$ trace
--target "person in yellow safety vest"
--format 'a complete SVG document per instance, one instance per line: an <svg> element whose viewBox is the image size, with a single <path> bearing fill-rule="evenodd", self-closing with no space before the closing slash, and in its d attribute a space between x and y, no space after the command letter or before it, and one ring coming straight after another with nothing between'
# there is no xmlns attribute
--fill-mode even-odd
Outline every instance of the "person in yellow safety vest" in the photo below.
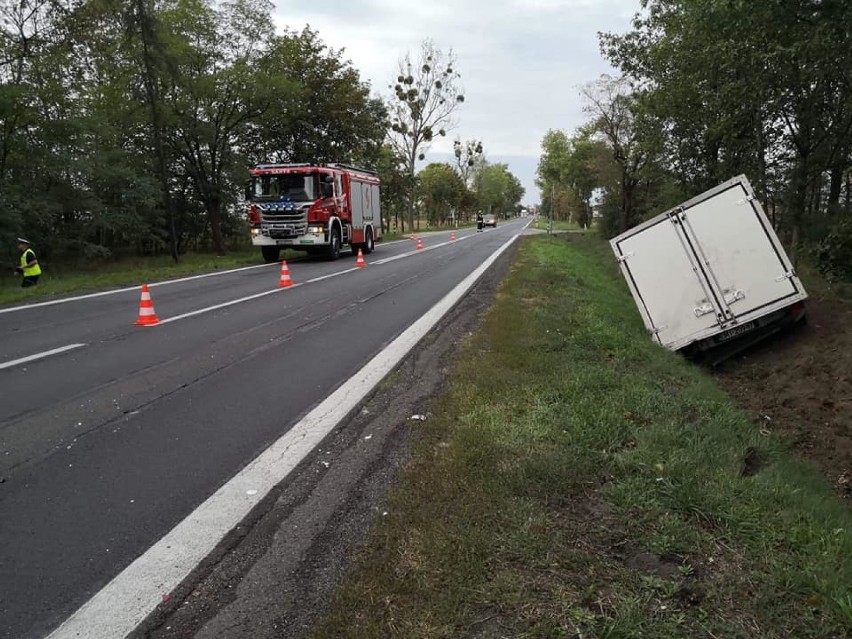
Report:
<svg viewBox="0 0 852 639"><path fill-rule="evenodd" d="M17 238L18 248L22 253L20 261L20 265L15 268L16 272L23 275L22 288L27 288L36 285L39 277L41 274L41 269L37 259L35 253L31 247L31 243L27 240L22 238Z"/></svg>

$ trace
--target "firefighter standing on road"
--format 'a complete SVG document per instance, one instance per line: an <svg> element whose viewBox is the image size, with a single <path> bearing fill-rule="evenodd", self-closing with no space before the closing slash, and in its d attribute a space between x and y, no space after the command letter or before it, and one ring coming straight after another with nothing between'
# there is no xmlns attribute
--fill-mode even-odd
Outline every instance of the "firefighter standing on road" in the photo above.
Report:
<svg viewBox="0 0 852 639"><path fill-rule="evenodd" d="M35 286L41 273L41 269L37 259L35 253L31 247L31 243L27 240L22 238L17 238L18 248L22 253L20 261L20 266L15 267L15 271L23 275L22 288L26 288Z"/></svg>
<svg viewBox="0 0 852 639"><path fill-rule="evenodd" d="M477 231L481 231L483 230L484 220L483 215L481 210L477 212L476 220L477 224Z"/></svg>

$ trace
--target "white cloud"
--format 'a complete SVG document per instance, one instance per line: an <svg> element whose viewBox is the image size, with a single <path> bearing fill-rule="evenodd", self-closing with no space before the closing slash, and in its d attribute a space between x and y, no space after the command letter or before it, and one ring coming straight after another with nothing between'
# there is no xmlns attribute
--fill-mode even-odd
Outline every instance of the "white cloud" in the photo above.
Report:
<svg viewBox="0 0 852 639"><path fill-rule="evenodd" d="M415 56L423 40L430 37L441 50L453 49L465 91L465 102L458 114L459 127L431 147L436 154L451 151L453 137L482 139L488 158L497 161L504 157L528 191L524 201L535 202L539 196L533 181L541 140L548 129L574 130L585 121L579 96L579 87L612 70L599 53L597 32L625 32L630 26L630 19L640 8L638 0L436 0L417 2L386 0L354 0L347 2L295 2L278 0L274 16L280 28L300 29L306 24L317 30L325 43L335 49L342 49L377 95L387 95L399 58L409 51Z"/></svg>

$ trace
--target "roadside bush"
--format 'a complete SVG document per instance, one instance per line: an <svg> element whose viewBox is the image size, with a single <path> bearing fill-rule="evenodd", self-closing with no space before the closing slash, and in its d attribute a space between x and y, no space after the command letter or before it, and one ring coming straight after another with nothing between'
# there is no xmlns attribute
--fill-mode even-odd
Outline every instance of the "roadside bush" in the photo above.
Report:
<svg viewBox="0 0 852 639"><path fill-rule="evenodd" d="M829 280L843 279L852 281L852 218L846 218L835 224L817 247L817 259L820 272Z"/></svg>

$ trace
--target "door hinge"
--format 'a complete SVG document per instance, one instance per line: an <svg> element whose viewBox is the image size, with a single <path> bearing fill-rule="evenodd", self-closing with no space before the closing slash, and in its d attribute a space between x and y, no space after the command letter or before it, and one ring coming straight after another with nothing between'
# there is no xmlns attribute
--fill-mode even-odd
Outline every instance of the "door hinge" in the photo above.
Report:
<svg viewBox="0 0 852 639"><path fill-rule="evenodd" d="M756 196L752 195L747 195L747 196L741 199L736 201L735 204L740 206L753 202L756 198Z"/></svg>
<svg viewBox="0 0 852 639"><path fill-rule="evenodd" d="M741 290L737 289L733 290L729 289L723 291L724 299L725 303L729 305L734 303L745 298L745 293Z"/></svg>
<svg viewBox="0 0 852 639"><path fill-rule="evenodd" d="M629 252L618 257L617 260L620 263L626 262L628 258L632 257L635 253L633 252Z"/></svg>
<svg viewBox="0 0 852 639"><path fill-rule="evenodd" d="M714 311L713 305L707 300L705 298L700 305L694 308L694 313L696 317L700 317L707 314L713 313Z"/></svg>
<svg viewBox="0 0 852 639"><path fill-rule="evenodd" d="M775 278L775 282L781 282L786 279L791 279L796 276L796 274L794 270L793 270L785 272L783 275Z"/></svg>
<svg viewBox="0 0 852 639"><path fill-rule="evenodd" d="M669 213L669 218L672 223L676 225L680 223L686 219L685 209L681 207L677 207Z"/></svg>

